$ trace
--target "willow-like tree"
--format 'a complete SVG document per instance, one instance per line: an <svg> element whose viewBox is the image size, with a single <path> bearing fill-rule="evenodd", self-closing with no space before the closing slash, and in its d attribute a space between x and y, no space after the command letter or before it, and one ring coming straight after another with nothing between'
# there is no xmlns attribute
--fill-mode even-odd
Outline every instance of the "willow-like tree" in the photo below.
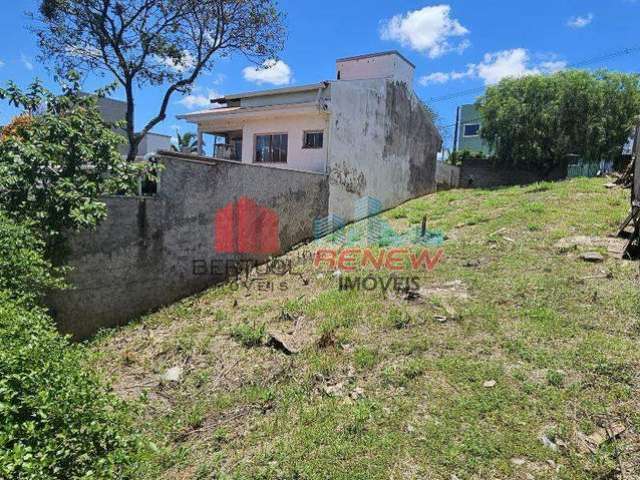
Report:
<svg viewBox="0 0 640 480"><path fill-rule="evenodd" d="M576 154L588 161L612 160L620 156L623 147L640 113L640 75L602 70L595 72L572 70L547 76L532 75L516 79L508 78L489 88L477 103L482 120L481 136L494 147L495 161L503 166L512 166L548 171L565 161L568 154Z"/></svg>
<svg viewBox="0 0 640 480"><path fill-rule="evenodd" d="M213 69L216 60L240 53L259 65L276 57L283 46L285 34L283 13L278 10L276 0L40 0L39 11L33 14L34 22L33 30L37 34L44 61L51 62L60 70L102 71L112 75L125 91L127 104L126 131L129 143L128 159L133 160L142 139L151 129L166 118L167 109L173 95L189 93L199 76ZM146 86L165 86L157 111L138 133L135 128L136 90Z"/></svg>

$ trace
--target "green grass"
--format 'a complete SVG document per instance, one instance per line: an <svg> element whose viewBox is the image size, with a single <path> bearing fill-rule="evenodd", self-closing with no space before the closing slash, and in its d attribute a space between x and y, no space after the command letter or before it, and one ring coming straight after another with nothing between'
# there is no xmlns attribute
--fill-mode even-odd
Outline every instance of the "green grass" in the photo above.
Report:
<svg viewBox="0 0 640 480"><path fill-rule="evenodd" d="M460 281L470 297L434 295L413 303L389 292L339 291L332 271L321 274L309 265L303 266L308 283L291 277L288 291L273 293L234 291L222 285L101 338L92 345L97 366L113 379L115 390L131 398L143 397L143 414L136 422L152 445L142 462L141 478L326 479L426 479L546 478L573 479L615 478L619 452L638 439L640 424L638 380L640 325L640 292L635 281L638 265L610 258L596 266L578 260L579 251L561 252L553 245L562 238L578 235L605 236L614 231L628 208L628 191L606 190L601 179L571 181L492 190L454 190L423 197L382 215L393 224L413 229L427 215L429 229L446 232L445 259L434 271L419 274L419 286L432 287ZM593 454L581 451L578 433L587 435L611 421L623 421L628 431ZM263 344L266 326L304 339L302 351L290 357ZM155 379L165 368L178 364L186 365L183 381L176 386L158 386ZM567 446L554 452L539 441L542 434ZM448 309L456 312L445 323L434 320ZM513 464L513 458L524 459L524 465Z"/></svg>
<svg viewBox="0 0 640 480"><path fill-rule="evenodd" d="M266 331L264 324L258 325L241 324L234 326L231 334L233 338L246 347L256 347L262 344Z"/></svg>

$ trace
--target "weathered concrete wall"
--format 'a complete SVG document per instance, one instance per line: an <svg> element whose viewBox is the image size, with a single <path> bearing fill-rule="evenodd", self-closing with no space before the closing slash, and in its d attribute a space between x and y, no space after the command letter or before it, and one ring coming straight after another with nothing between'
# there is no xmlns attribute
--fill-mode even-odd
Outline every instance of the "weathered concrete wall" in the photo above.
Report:
<svg viewBox="0 0 640 480"><path fill-rule="evenodd" d="M330 212L348 221L353 220L355 201L368 195L379 200L386 210L412 198L433 192L435 188L436 157L441 145L441 138L424 106L405 83L386 80L364 80L331 83L331 122L329 133Z"/></svg>
<svg viewBox="0 0 640 480"><path fill-rule="evenodd" d="M316 151L309 161L319 167L323 156L327 155L330 175L267 166L161 152L158 160L165 165L156 198L106 198L109 211L108 219L95 232L76 235L71 239L70 282L75 289L52 296L49 302L62 330L81 338L92 335L100 328L118 325L147 312L204 289L226 278L222 272L202 275L194 271L194 261L205 263L255 259L261 261L266 257L249 254L221 254L214 249L216 236L215 213L244 196L273 211L279 219L278 233L281 253L313 235L313 220L334 213L348 221L355 220L355 201L367 196L378 199L386 209L435 190L436 154L441 145L441 139L425 108L404 82L378 79L332 83L331 88L331 118L328 126L324 116L316 115L310 123L298 121L293 141L302 141L302 129L325 129L325 150Z"/></svg>
<svg viewBox="0 0 640 480"><path fill-rule="evenodd" d="M244 196L277 212L281 251L286 251L294 245L313 236L313 219L328 215L328 183L325 175L220 161L214 163L164 155L158 158L166 166L160 181L158 195L154 198L106 198L109 216L95 232L83 233L72 237L69 263L72 269L68 280L75 288L51 296L49 303L62 331L72 333L78 338L90 336L101 328L120 325L142 314L204 289L225 279L221 271L204 274L194 271L194 261L257 260L265 260L264 256L244 254L222 254L215 251L216 226L214 219L217 211Z"/></svg>
<svg viewBox="0 0 640 480"><path fill-rule="evenodd" d="M464 162L460 169L459 186L462 188L489 188L501 186L520 185L524 185L534 183L541 181L551 181L562 180L567 177L567 163L561 165L549 172L535 171L501 167L494 167L490 162L485 159L469 159Z"/></svg>
<svg viewBox="0 0 640 480"><path fill-rule="evenodd" d="M460 171L460 167L438 161L436 169L436 182L438 190L444 190L459 187Z"/></svg>

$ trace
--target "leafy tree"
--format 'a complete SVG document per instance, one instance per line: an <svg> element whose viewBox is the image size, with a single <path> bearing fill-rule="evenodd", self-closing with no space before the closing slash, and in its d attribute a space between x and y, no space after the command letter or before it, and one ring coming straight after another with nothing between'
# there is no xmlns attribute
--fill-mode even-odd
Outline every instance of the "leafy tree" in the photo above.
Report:
<svg viewBox="0 0 640 480"><path fill-rule="evenodd" d="M181 135L179 132L176 132L176 145L172 144L172 149L175 151L185 153L198 153L197 135L192 132L187 132Z"/></svg>
<svg viewBox="0 0 640 480"><path fill-rule="evenodd" d="M187 93L201 74L212 69L216 59L239 53L258 63L275 57L282 48L284 35L283 17L273 0L40 0L40 10L34 16L37 21L35 28L44 59L64 69L80 68L110 73L125 90L127 102L126 127L130 148L128 158L133 161L140 141L156 125L165 119L168 105L174 93ZM138 134L134 127L135 103L135 87L168 85L161 99L159 109Z"/></svg>
<svg viewBox="0 0 640 480"><path fill-rule="evenodd" d="M117 150L123 140L101 119L94 97L80 94L77 76L71 75L63 85L62 95L53 95L37 81L24 91L11 82L6 89L0 88L0 98L25 111L0 134L0 206L12 219L32 221L51 249L58 245L65 231L93 227L106 216L106 206L98 200L99 196L136 190L138 180L147 166L127 162Z"/></svg>
<svg viewBox="0 0 640 480"><path fill-rule="evenodd" d="M517 79L504 79L498 84L488 88L484 96L478 100L477 105L483 121L481 134L494 148L498 163L525 168L535 168L549 171L565 159L567 154L577 154L587 161L596 161L619 156L637 116L640 112L640 75L603 71L591 72L574 70L562 72L547 76L528 76Z"/></svg>

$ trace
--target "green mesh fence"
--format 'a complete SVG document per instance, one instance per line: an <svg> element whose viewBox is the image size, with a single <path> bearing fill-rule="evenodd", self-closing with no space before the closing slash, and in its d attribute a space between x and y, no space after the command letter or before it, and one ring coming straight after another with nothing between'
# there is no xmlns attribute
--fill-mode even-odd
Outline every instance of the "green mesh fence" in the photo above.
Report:
<svg viewBox="0 0 640 480"><path fill-rule="evenodd" d="M568 178L585 177L596 177L600 169L600 162L594 162L592 163L587 163L573 164L568 166Z"/></svg>

